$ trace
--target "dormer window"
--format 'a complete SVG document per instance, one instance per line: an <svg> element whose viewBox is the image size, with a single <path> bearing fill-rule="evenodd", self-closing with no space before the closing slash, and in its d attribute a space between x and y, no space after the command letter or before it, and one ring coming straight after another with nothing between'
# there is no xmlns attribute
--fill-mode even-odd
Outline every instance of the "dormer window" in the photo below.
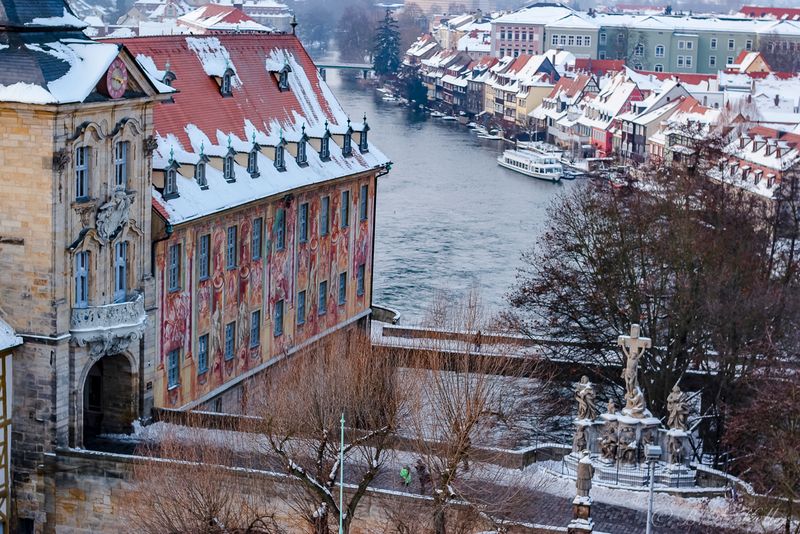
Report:
<svg viewBox="0 0 800 534"><path fill-rule="evenodd" d="M176 74L170 70L166 70L166 71L163 78L162 79L162 83L163 83L168 86L171 87L173 86L173 82L177 79Z"/></svg>
<svg viewBox="0 0 800 534"><path fill-rule="evenodd" d="M285 141L282 137L280 141L275 148L275 154L274 165L277 170L282 172L286 170L285 161Z"/></svg>
<svg viewBox="0 0 800 534"><path fill-rule="evenodd" d="M308 137L305 133L305 125L302 128L302 134L297 146L297 151L296 162L299 166L304 167L308 165L307 158L307 147Z"/></svg>
<svg viewBox="0 0 800 534"><path fill-rule="evenodd" d="M290 90L288 75L292 70L287 61L284 66L278 73L278 87L281 92L288 91Z"/></svg>
<svg viewBox="0 0 800 534"><path fill-rule="evenodd" d="M320 149L319 153L321 161L325 162L330 160L330 139L331 135L328 127L328 123L326 119L325 124L325 132L321 138Z"/></svg>
<svg viewBox="0 0 800 534"><path fill-rule="evenodd" d="M179 197L177 186L177 169L181 166L174 160L174 149L170 149L170 156L167 167L164 170L164 186L162 195L165 200Z"/></svg>
<svg viewBox="0 0 800 534"><path fill-rule="evenodd" d="M170 168L165 171L165 178L164 197L165 199L174 198L178 196L177 187L177 173L175 169Z"/></svg>
<svg viewBox="0 0 800 534"><path fill-rule="evenodd" d="M365 115L362 129L360 133L359 144L359 149L361 153L365 153L369 152L368 137L368 132L370 128L366 120L366 115Z"/></svg>
<svg viewBox="0 0 800 534"><path fill-rule="evenodd" d="M202 190L208 189L208 186L206 172L206 166L209 160L209 158L204 154L204 150L202 144L198 162L195 168L195 180Z"/></svg>
<svg viewBox="0 0 800 534"><path fill-rule="evenodd" d="M344 136L343 148L342 149L343 156L348 157L352 155L352 134L349 130Z"/></svg>
<svg viewBox="0 0 800 534"><path fill-rule="evenodd" d="M224 157L223 162L223 176L226 181L230 183L235 182L235 161L234 157L236 152L231 148L229 148L227 153Z"/></svg>
<svg viewBox="0 0 800 534"><path fill-rule="evenodd" d="M220 88L220 92L223 97L228 97L232 96L232 80L234 73L232 69L228 68L223 74Z"/></svg>
<svg viewBox="0 0 800 534"><path fill-rule="evenodd" d="M254 142L253 146L248 154L248 163L247 168L251 178L258 178L260 174L258 166L258 154L260 151L260 146Z"/></svg>

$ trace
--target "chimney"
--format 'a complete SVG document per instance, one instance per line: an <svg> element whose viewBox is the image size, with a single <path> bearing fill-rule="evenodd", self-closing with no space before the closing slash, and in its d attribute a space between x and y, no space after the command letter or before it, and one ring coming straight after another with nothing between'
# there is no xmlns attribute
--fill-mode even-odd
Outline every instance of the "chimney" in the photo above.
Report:
<svg viewBox="0 0 800 534"><path fill-rule="evenodd" d="M234 0L233 2L233 6L235 9L242 10L244 6L243 1L239 0Z"/></svg>
<svg viewBox="0 0 800 534"><path fill-rule="evenodd" d="M777 92L775 95L774 102L775 107L778 107L780 104L780 96Z"/></svg>

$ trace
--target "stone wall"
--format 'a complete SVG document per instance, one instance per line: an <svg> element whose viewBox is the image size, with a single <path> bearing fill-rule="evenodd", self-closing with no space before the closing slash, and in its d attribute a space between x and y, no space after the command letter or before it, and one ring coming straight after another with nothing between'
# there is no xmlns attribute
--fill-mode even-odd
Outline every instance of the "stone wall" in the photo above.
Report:
<svg viewBox="0 0 800 534"><path fill-rule="evenodd" d="M51 473L53 504L48 511L48 519L45 532L91 534L137 532L136 526L131 522L129 513L132 495L137 490L130 477L136 457L74 450L61 450L47 456L46 470ZM356 534L370 534L395 531L395 518L402 517L404 522L413 526L415 517L430 517L430 498L400 494L377 490L369 490L362 500L351 533ZM286 504L284 497L293 491L294 483L280 474L259 472L242 475L241 491L256 493L266 498L279 523L291 533L306 532L305 527L297 522L297 514ZM552 534L566 532L564 527L512 525L509 532L513 534ZM471 532L479 532L486 529L486 525L475 524ZM465 510L454 505L453 514L461 514Z"/></svg>

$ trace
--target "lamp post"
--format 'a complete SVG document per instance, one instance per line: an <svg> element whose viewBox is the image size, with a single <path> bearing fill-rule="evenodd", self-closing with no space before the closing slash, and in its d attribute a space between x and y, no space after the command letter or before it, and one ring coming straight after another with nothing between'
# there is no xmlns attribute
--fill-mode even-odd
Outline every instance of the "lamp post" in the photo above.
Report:
<svg viewBox="0 0 800 534"><path fill-rule="evenodd" d="M344 512L343 507L344 477L344 436L345 422L344 413L342 412L340 423L341 423L340 446L340 485L339 508L339 534L343 534L343 516Z"/></svg>
<svg viewBox="0 0 800 534"><path fill-rule="evenodd" d="M662 452L662 447L655 445L647 445L645 448L645 456L648 463L649 481L649 491L647 517L646 534L651 534L652 530L653 502L654 492L655 464L661 458Z"/></svg>

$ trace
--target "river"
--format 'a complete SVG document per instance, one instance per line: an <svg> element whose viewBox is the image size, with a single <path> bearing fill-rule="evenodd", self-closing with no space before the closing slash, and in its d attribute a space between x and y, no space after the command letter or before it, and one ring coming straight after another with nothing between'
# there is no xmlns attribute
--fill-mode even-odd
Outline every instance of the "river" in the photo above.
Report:
<svg viewBox="0 0 800 534"><path fill-rule="evenodd" d="M502 151L503 141L480 140L464 126L416 113L394 103L384 102L375 90L340 75L338 71L327 70L327 80L345 109L356 122L366 113L371 129L370 138L394 163L391 173L379 179L377 207L374 284L374 303L401 311L403 324L413 324L422 318L438 291L448 291L456 298L476 286L486 313L493 314L507 306L505 297L514 282L517 268L521 265L521 253L533 245L546 226L546 209L556 196L575 182L553 184L530 178L498 166L495 159Z"/></svg>

